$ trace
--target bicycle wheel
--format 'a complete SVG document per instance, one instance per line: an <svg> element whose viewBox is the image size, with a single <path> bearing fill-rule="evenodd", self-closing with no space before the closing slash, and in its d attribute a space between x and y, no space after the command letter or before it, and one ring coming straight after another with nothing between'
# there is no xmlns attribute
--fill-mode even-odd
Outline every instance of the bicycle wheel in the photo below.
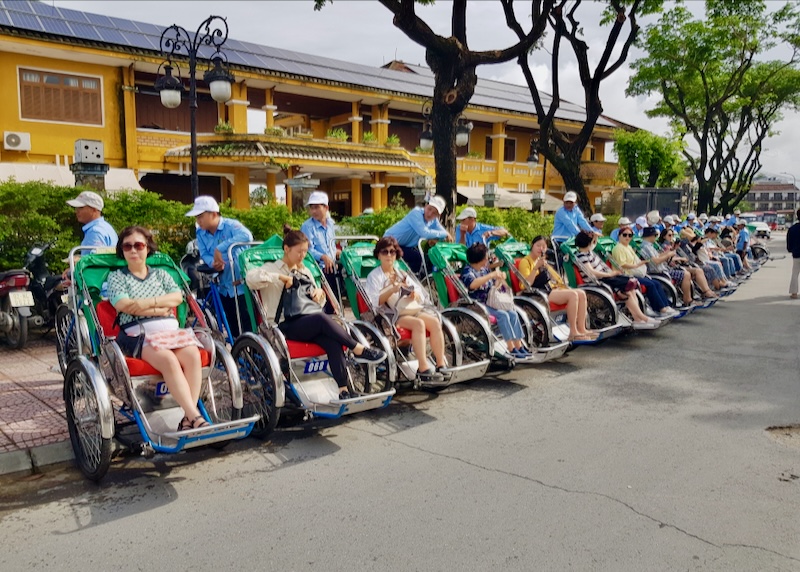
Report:
<svg viewBox="0 0 800 572"><path fill-rule="evenodd" d="M393 385L389 378L389 373L388 358L384 361L374 366L374 373L370 374L369 369L371 365L357 363L352 358L348 358L348 368L351 377L352 389L358 393L365 394L369 394L378 393L391 390ZM360 327L357 323L351 326L358 331L363 337L367 345L386 351L388 356L391 349L386 347L374 332L366 327Z"/></svg>
<svg viewBox="0 0 800 572"><path fill-rule="evenodd" d="M220 342L216 342L215 362L210 365L207 382L204 386L205 390L201 395L201 399L205 408L215 423L241 419L242 410L234 406L232 383L239 383L239 377L235 367L235 363Z"/></svg>
<svg viewBox="0 0 800 572"><path fill-rule="evenodd" d="M111 460L111 439L102 437L101 424L101 397L95 384L104 382L92 364L85 359L75 360L70 363L65 376L64 394L69 434L78 467L87 478L94 481L100 481L107 473ZM110 423L114 423L112 414ZM105 406L110 410L110 403Z"/></svg>
<svg viewBox="0 0 800 572"><path fill-rule="evenodd" d="M443 312L444 316L454 325L455 329L460 335L462 350L462 366L490 359L493 354L493 338L486 328L475 315L462 309L451 309ZM446 342L446 350L453 345ZM453 357L448 353L448 363Z"/></svg>
<svg viewBox="0 0 800 572"><path fill-rule="evenodd" d="M606 297L598 293L591 290L584 290L587 298L587 311L589 324L589 328L595 330L612 326L617 323L617 312L616 305Z"/></svg>
<svg viewBox="0 0 800 572"><path fill-rule="evenodd" d="M249 335L243 335L235 343L231 353L237 365L243 391L243 404L242 417L248 417L259 414L260 419L253 428L251 435L261 438L265 437L273 431L277 424L280 413L280 409L276 407L277 383L283 383L283 379L276 379L272 368L269 363L269 359L261 345Z"/></svg>
<svg viewBox="0 0 800 572"><path fill-rule="evenodd" d="M527 316L529 320L531 328L529 338L531 345L538 348L550 346L549 315L545 315L540 308L533 304L518 301L517 305Z"/></svg>

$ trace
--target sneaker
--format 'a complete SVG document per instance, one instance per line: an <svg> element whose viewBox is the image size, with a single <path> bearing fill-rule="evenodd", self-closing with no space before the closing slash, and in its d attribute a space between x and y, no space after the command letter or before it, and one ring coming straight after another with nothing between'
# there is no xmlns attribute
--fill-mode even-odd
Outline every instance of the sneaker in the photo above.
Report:
<svg viewBox="0 0 800 572"><path fill-rule="evenodd" d="M524 349L520 348L521 349L514 349L510 352L515 358L520 359L526 359L532 356L532 354L531 354Z"/></svg>
<svg viewBox="0 0 800 572"><path fill-rule="evenodd" d="M675 316L679 314L680 314L680 312L671 307L667 306L661 310L661 315L670 317L671 316Z"/></svg>
<svg viewBox="0 0 800 572"><path fill-rule="evenodd" d="M337 399L342 400L350 399L358 396L350 392L349 390L345 389L340 392Z"/></svg>
<svg viewBox="0 0 800 572"><path fill-rule="evenodd" d="M420 382L440 382L444 380L443 374L437 371L433 368L431 368L426 371L417 371L417 377Z"/></svg>
<svg viewBox="0 0 800 572"><path fill-rule="evenodd" d="M377 364L382 362L386 359L387 355L384 351L369 347L365 347L361 355L356 355L355 358L356 361L362 363Z"/></svg>
<svg viewBox="0 0 800 572"><path fill-rule="evenodd" d="M446 366L437 366L435 372L442 375L443 379L449 379L452 375L452 371Z"/></svg>

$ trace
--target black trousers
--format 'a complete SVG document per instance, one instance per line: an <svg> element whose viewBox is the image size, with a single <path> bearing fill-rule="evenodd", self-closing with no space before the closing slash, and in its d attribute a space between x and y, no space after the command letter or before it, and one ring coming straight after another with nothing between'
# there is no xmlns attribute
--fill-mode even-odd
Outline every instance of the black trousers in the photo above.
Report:
<svg viewBox="0 0 800 572"><path fill-rule="evenodd" d="M325 350L330 366L332 374L339 387L347 387L347 374L345 357L342 347L346 347L351 350L355 348L358 342L351 337L341 326L328 315L323 313L318 313L299 317L289 321L282 322L279 326L286 338L294 341L309 342L317 344Z"/></svg>
<svg viewBox="0 0 800 572"><path fill-rule="evenodd" d="M231 331L231 335L234 339L239 336L242 331L247 332L253 332L256 330L250 318L247 308L245 297L240 294L237 298L220 295L220 299ZM241 327L237 320L237 299L238 303L239 311L242 322ZM219 323L220 327L222 327L222 323Z"/></svg>

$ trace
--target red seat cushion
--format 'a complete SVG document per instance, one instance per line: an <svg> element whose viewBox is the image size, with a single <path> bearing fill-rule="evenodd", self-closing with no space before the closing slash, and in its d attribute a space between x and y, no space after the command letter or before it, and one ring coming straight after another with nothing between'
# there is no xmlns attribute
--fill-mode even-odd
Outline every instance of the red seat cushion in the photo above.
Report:
<svg viewBox="0 0 800 572"><path fill-rule="evenodd" d="M128 367L130 376L133 377L147 375L162 375L147 362L140 359L125 357L126 363ZM211 356L209 352L203 349L200 349L201 363L203 367L209 366L211 361Z"/></svg>
<svg viewBox="0 0 800 572"><path fill-rule="evenodd" d="M120 329L119 325L115 322L117 315L117 311L108 300L103 300L97 304L96 308L99 324L106 337L116 337L119 333Z"/></svg>
<svg viewBox="0 0 800 572"><path fill-rule="evenodd" d="M561 311L566 309L567 308L567 304L557 304L553 302L550 302L550 311L553 312Z"/></svg>
<svg viewBox="0 0 800 572"><path fill-rule="evenodd" d="M411 340L412 336L411 330L401 327L397 327L397 330L400 336L400 340ZM426 331L426 337L430 337L430 332Z"/></svg>
<svg viewBox="0 0 800 572"><path fill-rule="evenodd" d="M449 304L452 304L458 301L460 297L458 290L454 282L452 277L445 277L445 283L447 291Z"/></svg>
<svg viewBox="0 0 800 572"><path fill-rule="evenodd" d="M314 357L318 357L326 354L326 351L318 345L313 343L290 340L286 339L286 343L289 351L290 359L297 359Z"/></svg>
<svg viewBox="0 0 800 572"><path fill-rule="evenodd" d="M509 274L511 282L511 286L514 293L517 293L522 290L521 284L519 278L516 273L512 271ZM522 259L520 258L514 260L514 265L518 270L520 263Z"/></svg>
<svg viewBox="0 0 800 572"><path fill-rule="evenodd" d="M575 284L579 286L584 284L585 282L583 277L576 265L572 264L573 272L576 282L577 283Z"/></svg>
<svg viewBox="0 0 800 572"><path fill-rule="evenodd" d="M369 311L369 308L366 301L360 292L358 291L356 301L357 299L357 304L359 315Z"/></svg>

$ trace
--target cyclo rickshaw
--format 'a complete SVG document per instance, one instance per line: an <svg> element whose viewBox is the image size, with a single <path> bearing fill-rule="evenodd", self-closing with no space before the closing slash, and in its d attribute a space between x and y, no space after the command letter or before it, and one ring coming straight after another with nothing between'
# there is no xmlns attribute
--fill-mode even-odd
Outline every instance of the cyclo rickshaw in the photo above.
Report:
<svg viewBox="0 0 800 572"><path fill-rule="evenodd" d="M61 306L57 315L57 353L64 377L64 397L70 439L79 468L89 479L99 481L107 472L112 456L112 438L147 458L159 453L176 453L184 449L207 445L221 446L228 441L248 436L259 417L245 415L245 398L235 362L223 343L214 340L202 319L193 330L203 346L200 350L203 382L198 408L209 426L178 431L174 430L184 413L172 397L160 373L143 360L124 356L115 339L119 329L114 308L103 296L108 273L126 267L125 261L110 253L85 254L74 264L74 256L83 249L77 247L69 253L72 279L67 304ZM196 304L183 274L166 254L156 252L147 257L148 265L168 272L182 289L186 301L177 307L177 318L180 324L185 324L188 306Z"/></svg>
<svg viewBox="0 0 800 572"><path fill-rule="evenodd" d="M359 412L388 406L396 390L377 379L375 364L358 363L348 351L348 390L357 397L340 398L337 382L331 377L328 361L324 349L315 344L286 339L276 323L274 315L269 316L258 292L246 288L244 294L252 323L257 324L255 332L244 332L232 342L232 354L245 385L261 388L264 424L259 426L262 435L274 429L283 409L302 414L303 420L314 418L337 418ZM264 242L238 243L231 245L227 256L231 263L234 250L238 250L238 269L234 266L234 280L238 283L241 279L236 272L245 277L247 272L269 262L280 260L284 255L282 238L275 235ZM336 300L329 285L315 260L309 253L303 261L319 287L323 288L330 299ZM337 313L333 317L359 344L370 345L360 331L344 319L341 308L337 306Z"/></svg>
<svg viewBox="0 0 800 572"><path fill-rule="evenodd" d="M549 334L551 338L561 342L568 341L570 330L567 322L566 305L551 303L546 292L531 285L519 270L520 261L530 253L530 244L513 240L509 240L495 247L495 254L503 263L510 284L515 294L515 301L526 314L532 323L538 326L534 333L534 343L544 343L549 339L544 335ZM619 334L629 325L628 320L620 316L616 303L606 289L585 284L582 288L586 294L588 327L600 333L595 340L575 340L569 343L575 345L592 345ZM556 270L560 272L560 257L556 256ZM549 323L551 329L546 332L541 324Z"/></svg>
<svg viewBox="0 0 800 572"><path fill-rule="evenodd" d="M457 274L467 263L466 246L462 244L439 242L427 252L435 269L432 274L432 278L439 302L444 308L443 313L467 310L478 315L489 325L493 335L494 361L499 369L513 367L513 363L524 364L534 364L562 357L569 348L569 343L552 341L549 332L542 334L541 329L549 326L541 323L534 324L529 314L517 307L516 311L525 336L524 343L533 355L526 359L515 358L509 354L505 343L498 331L494 320L484 305L471 298L468 290ZM510 365L505 364L511 360Z"/></svg>
<svg viewBox="0 0 800 572"><path fill-rule="evenodd" d="M445 341L445 355L448 365L448 375L443 381L419 382L416 377L418 362L410 348L411 332L395 325L394 320L380 308L374 306L365 291L365 284L369 273L381 265L373 253L378 238L374 236L343 236L336 239L344 244L340 257L347 296L356 319L353 324L371 344L384 350L389 357L377 370L378 380L386 387L391 387L402 381L411 382L414 388L437 390L456 383L483 377L489 369L490 363L489 357L493 350L493 337L487 321L471 310L459 308L441 312L434 306L422 285L402 259L396 262L397 268L408 275L415 283L417 291L426 293L423 305L427 310L440 317Z"/></svg>

